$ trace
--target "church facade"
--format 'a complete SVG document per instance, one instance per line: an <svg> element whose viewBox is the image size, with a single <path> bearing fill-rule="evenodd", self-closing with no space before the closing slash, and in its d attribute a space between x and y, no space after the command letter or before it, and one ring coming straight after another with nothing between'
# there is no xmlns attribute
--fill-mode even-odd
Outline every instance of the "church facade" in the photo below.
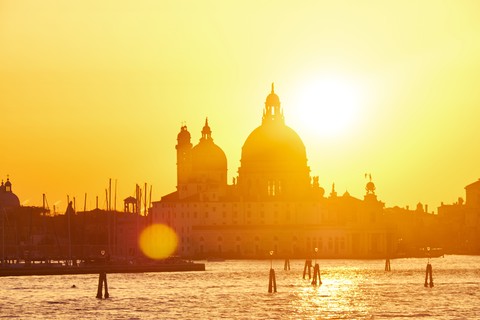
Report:
<svg viewBox="0 0 480 320"><path fill-rule="evenodd" d="M384 258L392 253L395 241L383 214L384 203L377 199L373 182L367 182L364 199L355 198L349 194L337 195L334 184L328 196L320 185L318 177L311 177L304 143L296 132L286 125L279 98L272 85L271 93L267 96L260 126L253 130L247 138L242 148L241 161L237 176L230 185L227 181L227 159L222 149L214 143L208 119L202 129L199 143L193 146L190 133L186 126L182 126L177 137L177 186L175 191L152 203L151 213L153 222L166 224L176 232L179 239L177 255L190 258L220 257L225 258L266 258L272 250L276 258Z"/></svg>

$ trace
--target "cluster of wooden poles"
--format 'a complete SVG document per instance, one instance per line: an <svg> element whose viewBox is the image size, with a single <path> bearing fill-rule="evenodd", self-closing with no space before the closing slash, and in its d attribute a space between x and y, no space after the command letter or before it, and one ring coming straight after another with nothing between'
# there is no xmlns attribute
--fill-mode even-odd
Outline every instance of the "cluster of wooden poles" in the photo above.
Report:
<svg viewBox="0 0 480 320"><path fill-rule="evenodd" d="M322 283L319 264L315 261L315 264L313 268L313 279L311 274L312 266L312 259L306 259L304 266L303 275L303 279L305 279L308 272L308 278L313 286L322 285ZM107 281L106 272L101 272L99 275L98 285L96 298L100 299L105 298L105 299L109 298L108 288ZM276 279L275 275L275 271L272 266L272 260L271 263L269 277L268 293L277 292ZM433 273L432 266L429 261L426 268L425 282L424 285L426 287L433 287ZM390 259L387 258L385 262L385 271L391 271ZM284 263L284 271L290 270L290 262L287 258ZM103 286L105 288L105 292L103 295Z"/></svg>
<svg viewBox="0 0 480 320"><path fill-rule="evenodd" d="M305 279L308 272L308 279L313 281L310 283L314 286L320 285L322 284L319 265L315 260L315 265L313 268L313 280L311 271L312 267L312 259L306 259L304 266L303 275L303 279ZM426 271L424 287L434 287L433 280L433 273L432 266L428 260ZM268 289L268 293L277 292L276 280L275 276L275 272L272 266L272 261L271 264L269 278L269 282ZM391 271L391 265L388 257L385 262L385 271ZM284 271L290 270L290 262L287 258L284 263Z"/></svg>

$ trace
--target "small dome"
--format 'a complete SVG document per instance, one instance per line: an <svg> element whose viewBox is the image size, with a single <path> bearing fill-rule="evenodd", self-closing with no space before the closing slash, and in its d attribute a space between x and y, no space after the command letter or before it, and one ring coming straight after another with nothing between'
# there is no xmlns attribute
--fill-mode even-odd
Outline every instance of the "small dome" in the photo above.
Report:
<svg viewBox="0 0 480 320"><path fill-rule="evenodd" d="M14 193L8 192L3 192L1 193L0 194L0 208L11 208L20 207L20 203L19 199Z"/></svg>
<svg viewBox="0 0 480 320"><path fill-rule="evenodd" d="M202 130L202 137L199 142L192 150L192 169L195 171L227 171L227 159L225 154L221 148L214 143L211 137L212 132L208 124L208 119L206 119L205 124Z"/></svg>
<svg viewBox="0 0 480 320"><path fill-rule="evenodd" d="M20 206L20 202L18 197L12 192L12 185L8 178L6 183L1 185L0 190L0 208L11 208L18 207Z"/></svg>
<svg viewBox="0 0 480 320"><path fill-rule="evenodd" d="M222 149L215 144L214 145L213 141L208 142L206 141L195 146L192 150L192 166L194 170L227 170L227 161L226 156Z"/></svg>
<svg viewBox="0 0 480 320"><path fill-rule="evenodd" d="M370 181L370 183L369 181L366 185L366 191L371 192L375 191L376 188L374 183Z"/></svg>

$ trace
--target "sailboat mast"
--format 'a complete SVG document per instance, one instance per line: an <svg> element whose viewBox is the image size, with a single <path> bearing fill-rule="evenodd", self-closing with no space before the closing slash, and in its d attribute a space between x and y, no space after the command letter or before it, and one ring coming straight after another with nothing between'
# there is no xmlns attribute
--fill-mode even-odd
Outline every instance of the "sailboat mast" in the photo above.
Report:
<svg viewBox="0 0 480 320"><path fill-rule="evenodd" d="M110 177L109 182L109 187L108 196L109 194L108 201L108 211L111 211L112 207L111 209L111 193L112 181L110 180L112 180Z"/></svg>
<svg viewBox="0 0 480 320"><path fill-rule="evenodd" d="M147 183L144 183L144 216L148 215L147 214Z"/></svg>
<svg viewBox="0 0 480 320"><path fill-rule="evenodd" d="M117 210L116 206L117 202L117 179L115 179L114 192L114 204L113 223L113 251L112 253L116 255L117 251Z"/></svg>
<svg viewBox="0 0 480 320"><path fill-rule="evenodd" d="M111 237L110 225L110 221L109 216L110 218L110 213L109 194L108 189L105 189L106 197L106 212L107 234L107 246L109 254L111 251L111 241L110 237Z"/></svg>
<svg viewBox="0 0 480 320"><path fill-rule="evenodd" d="M2 215L2 267L4 266L5 260L5 209L3 208L1 213Z"/></svg>
<svg viewBox="0 0 480 320"><path fill-rule="evenodd" d="M71 215L70 206L69 197L67 194L67 211L66 209L68 228L68 260L67 265L70 265L72 258L71 236Z"/></svg>

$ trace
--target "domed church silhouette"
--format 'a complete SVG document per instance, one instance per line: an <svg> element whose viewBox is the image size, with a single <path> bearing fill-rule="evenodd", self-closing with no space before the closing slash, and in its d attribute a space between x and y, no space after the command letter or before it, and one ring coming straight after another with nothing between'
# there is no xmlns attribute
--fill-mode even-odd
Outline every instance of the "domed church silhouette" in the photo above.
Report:
<svg viewBox="0 0 480 320"><path fill-rule="evenodd" d="M186 125L182 125L177 136L177 190L162 197L160 201L152 202L152 221L169 225L178 234L179 242L176 254L184 257L197 258L219 257L226 258L265 258L272 249L277 257L302 258L309 256L316 250L318 257L385 257L390 246L390 238L382 213L384 203L377 200L372 181L366 188L365 198L361 200L353 197L347 192L339 197L333 187L329 197L324 197L325 191L320 185L318 176L311 177L305 145L300 137L293 129L286 125L280 100L272 83L271 91L266 98L260 125L250 133L243 144L238 174L229 185L227 179L227 159L222 149L214 143L211 126L207 117L198 144L191 144L191 135Z"/></svg>

